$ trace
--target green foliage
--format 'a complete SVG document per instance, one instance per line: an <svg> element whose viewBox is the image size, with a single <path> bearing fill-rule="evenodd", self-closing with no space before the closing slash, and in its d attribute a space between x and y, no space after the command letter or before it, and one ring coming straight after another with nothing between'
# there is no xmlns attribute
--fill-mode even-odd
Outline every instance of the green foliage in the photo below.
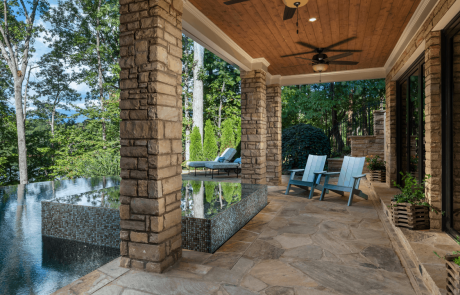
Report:
<svg viewBox="0 0 460 295"><path fill-rule="evenodd" d="M433 212L438 213L438 209L434 207L429 203L427 201L425 194L425 183L432 175L425 175L425 178L419 183L417 179L409 173L404 174L403 172L399 172L402 176L402 181L405 185L401 186L394 181L394 186L400 189L401 193L394 196L395 197L391 200L397 203L408 203L413 204L417 206L425 206L430 208ZM443 212L440 213L443 214Z"/></svg>
<svg viewBox="0 0 460 295"><path fill-rule="evenodd" d="M205 196L207 203L211 203L215 196L216 189L217 185L217 182L210 181L206 181L204 182L205 188Z"/></svg>
<svg viewBox="0 0 460 295"><path fill-rule="evenodd" d="M212 161L216 158L218 150L214 128L214 127L209 119L208 119L205 124L204 135L204 139L203 150L204 160L208 161Z"/></svg>
<svg viewBox="0 0 460 295"><path fill-rule="evenodd" d="M220 148L221 152L228 148L235 148L235 136L233 128L234 124L233 120L231 119L227 119L222 123L223 129L222 127L221 144Z"/></svg>
<svg viewBox="0 0 460 295"><path fill-rule="evenodd" d="M282 137L282 152L283 170L286 170L294 168L304 168L306 164L309 155L329 155L331 151L329 140L321 129L306 124L299 124L283 130Z"/></svg>
<svg viewBox="0 0 460 295"><path fill-rule="evenodd" d="M202 161L204 157L203 154L203 150L201 142L201 137L200 132L198 127L194 127L191 134L190 153L190 161Z"/></svg>
<svg viewBox="0 0 460 295"><path fill-rule="evenodd" d="M460 257L456 257L458 258L454 258L453 262L458 265L460 266ZM460 247L460 237L456 235L455 241ZM452 255L460 255L460 251L454 251L453 250ZM434 254L440 258L446 259L445 257L441 257L436 251L433 251Z"/></svg>
<svg viewBox="0 0 460 295"><path fill-rule="evenodd" d="M365 160L367 164L367 168L371 171L384 170L386 170L386 162L377 155L375 156L370 155L372 156L366 156L366 160Z"/></svg>

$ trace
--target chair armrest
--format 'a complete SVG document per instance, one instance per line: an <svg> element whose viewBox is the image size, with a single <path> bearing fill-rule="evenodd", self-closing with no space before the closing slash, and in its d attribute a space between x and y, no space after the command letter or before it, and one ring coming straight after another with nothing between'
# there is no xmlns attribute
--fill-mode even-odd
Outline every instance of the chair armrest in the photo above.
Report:
<svg viewBox="0 0 460 295"><path fill-rule="evenodd" d="M337 175L341 173L339 172L328 172L325 171L321 172L321 174L326 175Z"/></svg>
<svg viewBox="0 0 460 295"><path fill-rule="evenodd" d="M291 172L300 172L306 170L304 169L291 169L287 171Z"/></svg>
<svg viewBox="0 0 460 295"><path fill-rule="evenodd" d="M356 179L357 178L362 178L366 176L366 174L361 174L363 175L351 176Z"/></svg>
<svg viewBox="0 0 460 295"><path fill-rule="evenodd" d="M312 173L316 174L324 174L328 172L326 171L317 171Z"/></svg>

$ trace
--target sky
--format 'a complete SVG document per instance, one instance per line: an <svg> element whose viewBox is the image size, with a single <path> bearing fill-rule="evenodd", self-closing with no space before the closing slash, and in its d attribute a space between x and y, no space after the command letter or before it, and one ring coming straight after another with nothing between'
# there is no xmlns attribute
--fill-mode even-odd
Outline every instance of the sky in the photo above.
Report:
<svg viewBox="0 0 460 295"><path fill-rule="evenodd" d="M45 54L51 51L44 39L44 34L35 39L34 46L36 52L33 53L33 56L30 60L29 65L35 63ZM71 86L74 89L80 94L82 98L80 101L74 102L74 104L80 107L84 107L85 102L84 100L86 93L90 90L87 84L80 84L72 83ZM35 22L35 24L42 25L47 29L51 28L50 24L43 21L43 19L39 17ZM37 68L33 69L30 77L30 81L38 81L36 78L36 73L41 69ZM73 110L69 111L61 110L57 111L65 114L70 115L77 113ZM50 7L57 6L57 0L48 0ZM14 107L14 99L12 96L9 101L10 105ZM81 116L76 122L80 122L85 119ZM34 107L28 105L28 109L34 109ZM35 94L32 92L28 92L32 95ZM67 70L70 72L72 69Z"/></svg>

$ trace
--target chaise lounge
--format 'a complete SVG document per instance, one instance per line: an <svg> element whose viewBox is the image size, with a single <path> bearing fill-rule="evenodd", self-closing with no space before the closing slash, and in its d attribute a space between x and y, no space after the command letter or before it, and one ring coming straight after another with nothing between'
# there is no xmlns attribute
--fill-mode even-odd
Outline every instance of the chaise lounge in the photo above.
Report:
<svg viewBox="0 0 460 295"><path fill-rule="evenodd" d="M220 158L224 158L223 163L228 163L233 157L236 153L236 149L232 148L227 148L222 154L221 156L217 156L214 161L190 161L186 164L189 168L189 174L190 172L190 167L191 167L195 168L195 177L196 175L196 168L201 168L205 168L206 163L218 163L222 164L219 160Z"/></svg>
<svg viewBox="0 0 460 295"><path fill-rule="evenodd" d="M212 162L205 164L205 177L206 175L206 171L207 169L211 169L212 178L213 180L213 174L214 170L218 170L218 174L220 170L226 170L229 176L231 170L234 169L238 179L238 174L240 173L241 169L241 158L237 158L233 163Z"/></svg>

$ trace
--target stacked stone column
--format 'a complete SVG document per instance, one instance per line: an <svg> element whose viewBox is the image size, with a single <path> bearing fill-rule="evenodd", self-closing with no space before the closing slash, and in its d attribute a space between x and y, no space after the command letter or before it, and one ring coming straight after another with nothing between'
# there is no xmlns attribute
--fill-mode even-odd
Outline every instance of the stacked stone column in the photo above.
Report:
<svg viewBox="0 0 460 295"><path fill-rule="evenodd" d="M442 191L441 180L442 176L442 123L441 119L442 115L441 106L441 57L440 53L441 49L440 40L441 36L441 32L430 32L425 39L425 118L425 136L426 144L425 148L426 152L425 173L432 176L427 182L425 186L426 194L430 201L431 205L441 209L442 199L441 201ZM430 211L430 227L433 229L442 229L442 215Z"/></svg>
<svg viewBox="0 0 460 295"><path fill-rule="evenodd" d="M385 152L386 170L386 182L389 186L393 186L393 182L397 180L397 127L396 96L396 81L392 81L388 76L386 82L386 101L385 140L385 144L384 148Z"/></svg>
<svg viewBox="0 0 460 295"><path fill-rule="evenodd" d="M154 0L146 1L120 0L120 51L121 83L120 107L122 121L120 125L121 147L121 171L120 200L121 234L121 266L156 272L161 272L181 257L181 157L182 105L181 101L182 43L182 0Z"/></svg>
<svg viewBox="0 0 460 295"><path fill-rule="evenodd" d="M259 184L266 184L266 153L267 149L266 140L267 131L266 114L266 73L262 70L252 70L254 71L241 72L241 144L242 166L242 183Z"/></svg>
<svg viewBox="0 0 460 295"><path fill-rule="evenodd" d="M281 184L282 166L282 133L281 129L282 125L281 118L281 87L279 84L267 85L266 92L267 118L267 138L266 136L267 148L266 162L267 168L267 184L277 186Z"/></svg>

